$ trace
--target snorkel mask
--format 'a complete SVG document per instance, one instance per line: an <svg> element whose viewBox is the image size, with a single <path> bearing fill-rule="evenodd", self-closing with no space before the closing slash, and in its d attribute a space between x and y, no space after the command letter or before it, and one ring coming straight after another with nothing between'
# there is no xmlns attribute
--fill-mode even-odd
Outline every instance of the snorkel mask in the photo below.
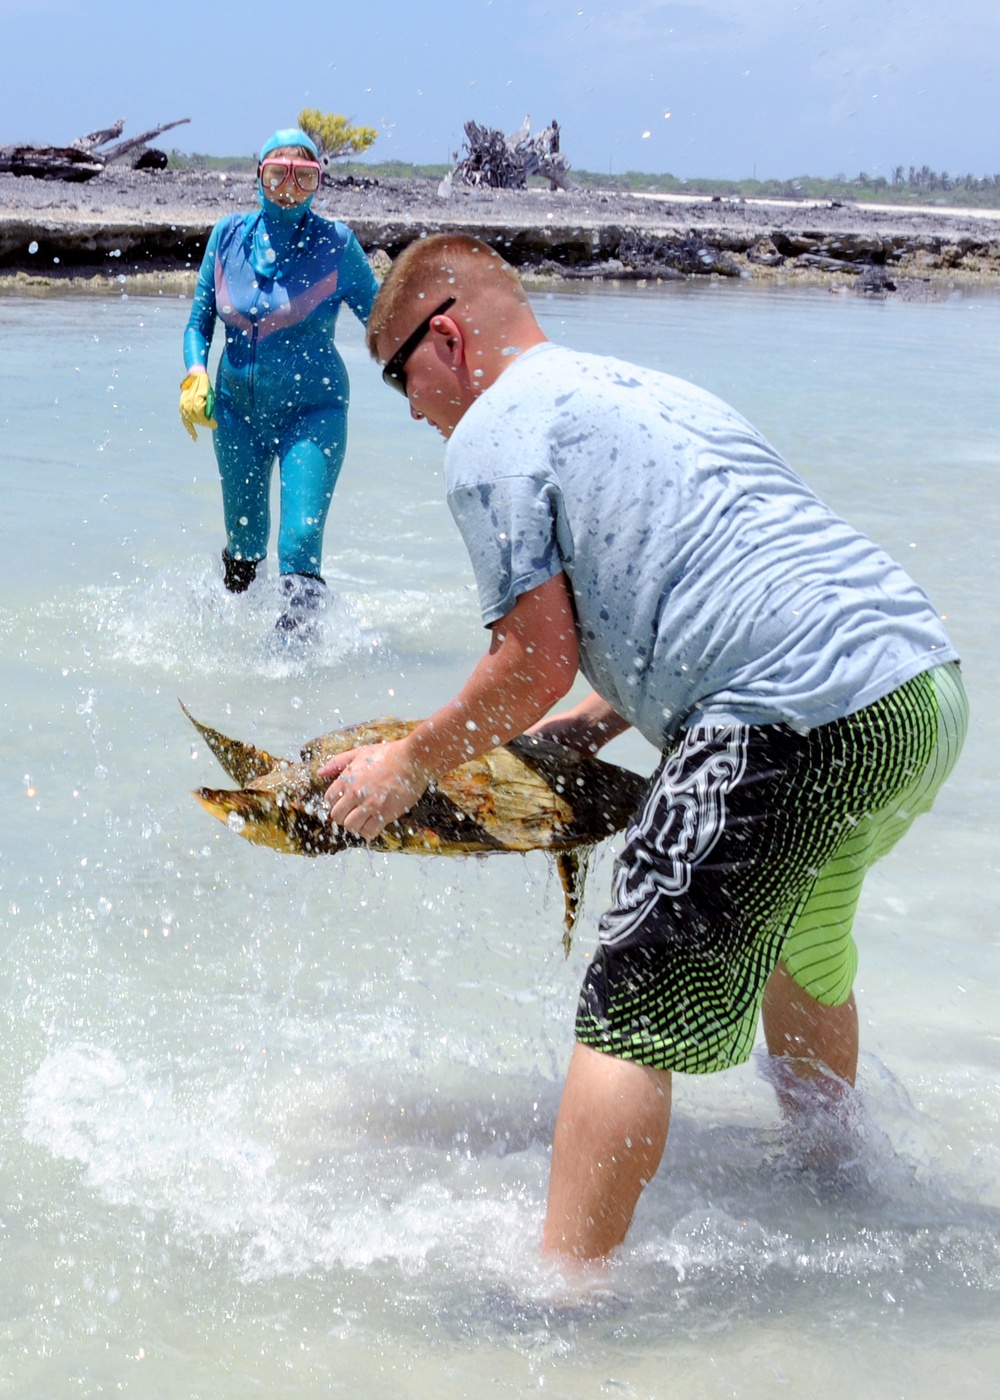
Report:
<svg viewBox="0 0 1000 1400"><path fill-rule="evenodd" d="M277 130L263 145L260 152L258 171L258 187L260 197L274 203L272 197L290 178L301 193L309 197L296 206L302 209L319 187L322 177L322 170L317 149L311 138L300 127ZM298 147L308 152L311 158L306 160L294 159L283 156L273 160L268 160L269 153L287 147Z"/></svg>

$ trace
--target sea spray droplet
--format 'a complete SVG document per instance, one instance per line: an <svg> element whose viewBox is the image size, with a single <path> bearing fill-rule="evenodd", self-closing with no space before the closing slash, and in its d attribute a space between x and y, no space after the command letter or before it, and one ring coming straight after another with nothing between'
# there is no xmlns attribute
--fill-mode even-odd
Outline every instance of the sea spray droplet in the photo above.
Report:
<svg viewBox="0 0 1000 1400"><path fill-rule="evenodd" d="M227 816L226 824L229 829L237 833L242 832L246 824L245 820L239 813L233 812Z"/></svg>
<svg viewBox="0 0 1000 1400"><path fill-rule="evenodd" d="M28 252L33 255L37 253L39 245L38 245L37 241L32 241L28 247Z"/></svg>

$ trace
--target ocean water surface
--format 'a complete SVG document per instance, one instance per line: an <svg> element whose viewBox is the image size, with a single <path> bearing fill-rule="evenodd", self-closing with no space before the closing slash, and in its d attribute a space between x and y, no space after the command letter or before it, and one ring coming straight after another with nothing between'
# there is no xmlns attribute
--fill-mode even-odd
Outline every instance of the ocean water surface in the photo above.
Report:
<svg viewBox="0 0 1000 1400"><path fill-rule="evenodd" d="M857 923L863 1056L853 1150L837 1171L818 1166L813 1142L781 1125L760 1058L722 1077L678 1079L668 1153L620 1253L582 1285L538 1259L552 1129L571 1042L576 995L609 882L613 844L596 859L570 960L561 953L561 889L542 855L461 861L350 854L308 861L250 846L206 816L189 793L225 780L177 700L207 723L280 754L337 725L379 715L420 716L453 692L485 645L469 565L443 499L440 439L382 387L349 315L338 333L354 384L349 450L327 531L324 569L333 597L314 646L282 652L272 642L278 599L273 571L239 599L221 587L221 508L210 442L190 443L176 414L186 302L178 298L0 299L0 458L6 490L0 529L0 1035L0 1392L28 1400L107 1395L150 1397L574 1397L993 1397L1000 1361L1000 844L997 614L1000 462L996 407L1000 298L982 293L924 305L729 285L532 293L552 338L654 365L705 384L748 414L833 506L885 545L932 595L960 649L974 717L966 752L934 810L868 879ZM623 736L607 754L646 773L656 757L640 738Z"/></svg>

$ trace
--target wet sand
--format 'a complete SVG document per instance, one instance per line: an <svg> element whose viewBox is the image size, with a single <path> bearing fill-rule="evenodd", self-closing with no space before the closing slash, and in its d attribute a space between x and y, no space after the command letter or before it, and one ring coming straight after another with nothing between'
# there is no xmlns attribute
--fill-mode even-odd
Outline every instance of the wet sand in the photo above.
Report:
<svg viewBox="0 0 1000 1400"><path fill-rule="evenodd" d="M369 180L336 177L315 199L317 212L348 222L371 257L392 257L420 233L460 227L495 243L528 277L648 281L719 276L814 284L871 295L938 296L957 286L1000 283L1000 212L822 202L732 200L594 190L473 191L455 188L443 196L437 181L415 177ZM10 291L89 290L103 293L126 284L134 291L190 289L211 226L226 213L256 207L254 175L112 169L81 185L0 174L0 288Z"/></svg>

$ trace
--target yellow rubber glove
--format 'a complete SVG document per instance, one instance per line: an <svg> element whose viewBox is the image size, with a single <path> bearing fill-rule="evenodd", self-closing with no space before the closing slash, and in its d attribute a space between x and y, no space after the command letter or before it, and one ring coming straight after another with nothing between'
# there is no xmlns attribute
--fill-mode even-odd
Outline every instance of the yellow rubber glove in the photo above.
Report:
<svg viewBox="0 0 1000 1400"><path fill-rule="evenodd" d="M215 430L219 426L212 417L215 396L207 372L200 370L194 370L189 373L182 382L179 409L182 420L187 431L193 440L197 440L196 426Z"/></svg>

